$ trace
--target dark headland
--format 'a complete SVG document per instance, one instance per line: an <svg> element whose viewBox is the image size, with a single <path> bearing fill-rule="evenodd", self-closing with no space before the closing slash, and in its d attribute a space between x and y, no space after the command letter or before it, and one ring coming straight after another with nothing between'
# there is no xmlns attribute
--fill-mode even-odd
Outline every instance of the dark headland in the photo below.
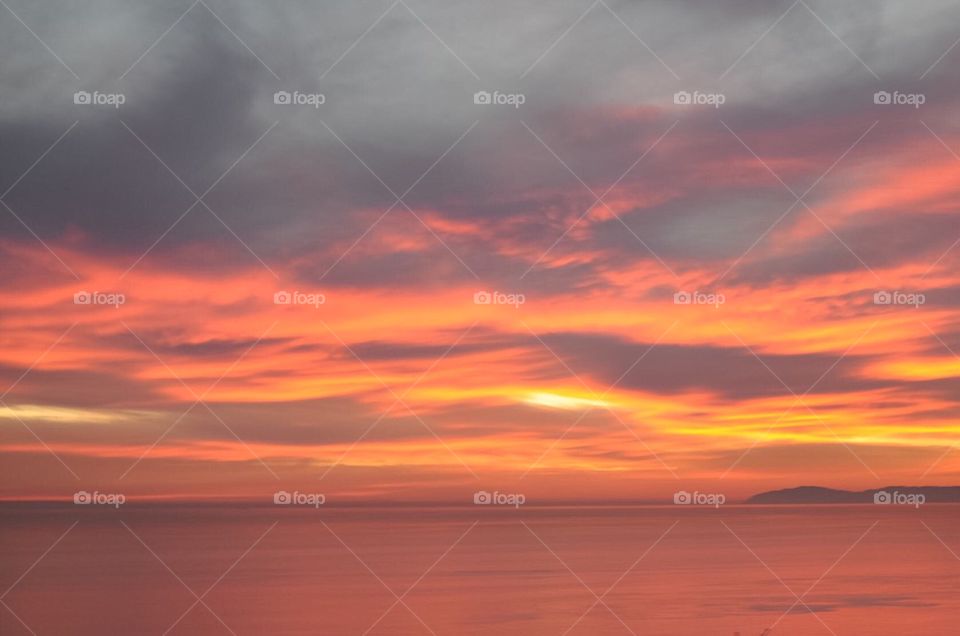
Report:
<svg viewBox="0 0 960 636"><path fill-rule="evenodd" d="M765 492L754 495L747 500L747 504L850 504L865 503L874 504L876 493L924 494L926 503L960 503L960 486L935 487L917 486L889 486L881 488L859 491L851 491L812 486L798 487Z"/></svg>

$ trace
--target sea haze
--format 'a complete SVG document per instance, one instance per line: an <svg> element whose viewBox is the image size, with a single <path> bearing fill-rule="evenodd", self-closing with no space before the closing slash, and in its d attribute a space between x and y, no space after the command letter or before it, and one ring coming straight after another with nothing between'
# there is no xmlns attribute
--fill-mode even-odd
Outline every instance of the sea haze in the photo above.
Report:
<svg viewBox="0 0 960 636"><path fill-rule="evenodd" d="M880 636L952 633L960 608L954 585L960 566L936 536L953 546L960 542L960 507L951 505L903 506L724 506L717 509L675 506L468 508L280 508L273 506L129 505L117 509L7 503L0 508L0 555L3 589L15 585L3 600L38 634L90 635L112 633L163 633L175 623L174 634L228 633L221 621L238 634L425 634L558 634L757 635L774 624L773 634L804 636L829 633ZM0 618L3 634L23 631L9 611ZM47 556L19 580L41 552L63 536Z"/></svg>

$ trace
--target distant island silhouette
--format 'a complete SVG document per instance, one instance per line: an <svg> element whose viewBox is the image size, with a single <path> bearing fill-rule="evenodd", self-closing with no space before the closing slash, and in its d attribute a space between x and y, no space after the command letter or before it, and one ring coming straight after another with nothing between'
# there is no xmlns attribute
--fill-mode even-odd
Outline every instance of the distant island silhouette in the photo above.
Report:
<svg viewBox="0 0 960 636"><path fill-rule="evenodd" d="M926 503L960 503L960 486L888 486L881 488L858 491L850 491L814 486L800 486L792 488L763 492L752 496L744 503L751 504L855 504L864 503L873 504L875 495L881 492L906 494L924 494Z"/></svg>

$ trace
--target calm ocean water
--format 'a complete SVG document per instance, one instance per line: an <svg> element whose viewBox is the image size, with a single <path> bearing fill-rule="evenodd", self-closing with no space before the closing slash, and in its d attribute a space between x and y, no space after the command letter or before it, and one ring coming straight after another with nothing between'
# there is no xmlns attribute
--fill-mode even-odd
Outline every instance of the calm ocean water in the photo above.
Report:
<svg viewBox="0 0 960 636"><path fill-rule="evenodd" d="M771 635L890 636L908 634L957 634L960 604L960 544L960 506L724 507L432 508L321 508L176 505L105 507L8 504L0 507L0 584L3 590L0 634L248 634L610 634L755 636L772 626Z"/></svg>

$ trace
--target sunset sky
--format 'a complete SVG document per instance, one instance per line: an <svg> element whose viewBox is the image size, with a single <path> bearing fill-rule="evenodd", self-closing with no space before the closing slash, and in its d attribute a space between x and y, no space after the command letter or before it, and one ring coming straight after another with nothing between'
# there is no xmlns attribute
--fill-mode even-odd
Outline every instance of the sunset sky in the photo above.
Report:
<svg viewBox="0 0 960 636"><path fill-rule="evenodd" d="M55 5L11 0L0 12L0 448L0 497L64 499L80 487L147 497L258 497L281 488L321 491L331 500L466 501L475 489L524 492L529 500L667 500L676 489L721 489L733 498L801 483L853 489L960 482L960 260L960 9L955 2L782 2L650 3L562 1L549 14L509 0L450 8L436 0L363 1L330 7L207 0L132 7L108 0ZM76 91L125 96L122 105L73 103ZM77 292L124 295L120 306L74 303ZM324 96L322 104L276 104L276 91ZM477 91L523 96L523 104L475 104ZM680 92L724 97L722 105L675 103ZM277 304L278 291L322 300L322 304ZM476 303L478 292L511 296L523 304ZM882 103L877 91L923 98L921 103ZM695 305L674 302L680 291L719 301Z"/></svg>

